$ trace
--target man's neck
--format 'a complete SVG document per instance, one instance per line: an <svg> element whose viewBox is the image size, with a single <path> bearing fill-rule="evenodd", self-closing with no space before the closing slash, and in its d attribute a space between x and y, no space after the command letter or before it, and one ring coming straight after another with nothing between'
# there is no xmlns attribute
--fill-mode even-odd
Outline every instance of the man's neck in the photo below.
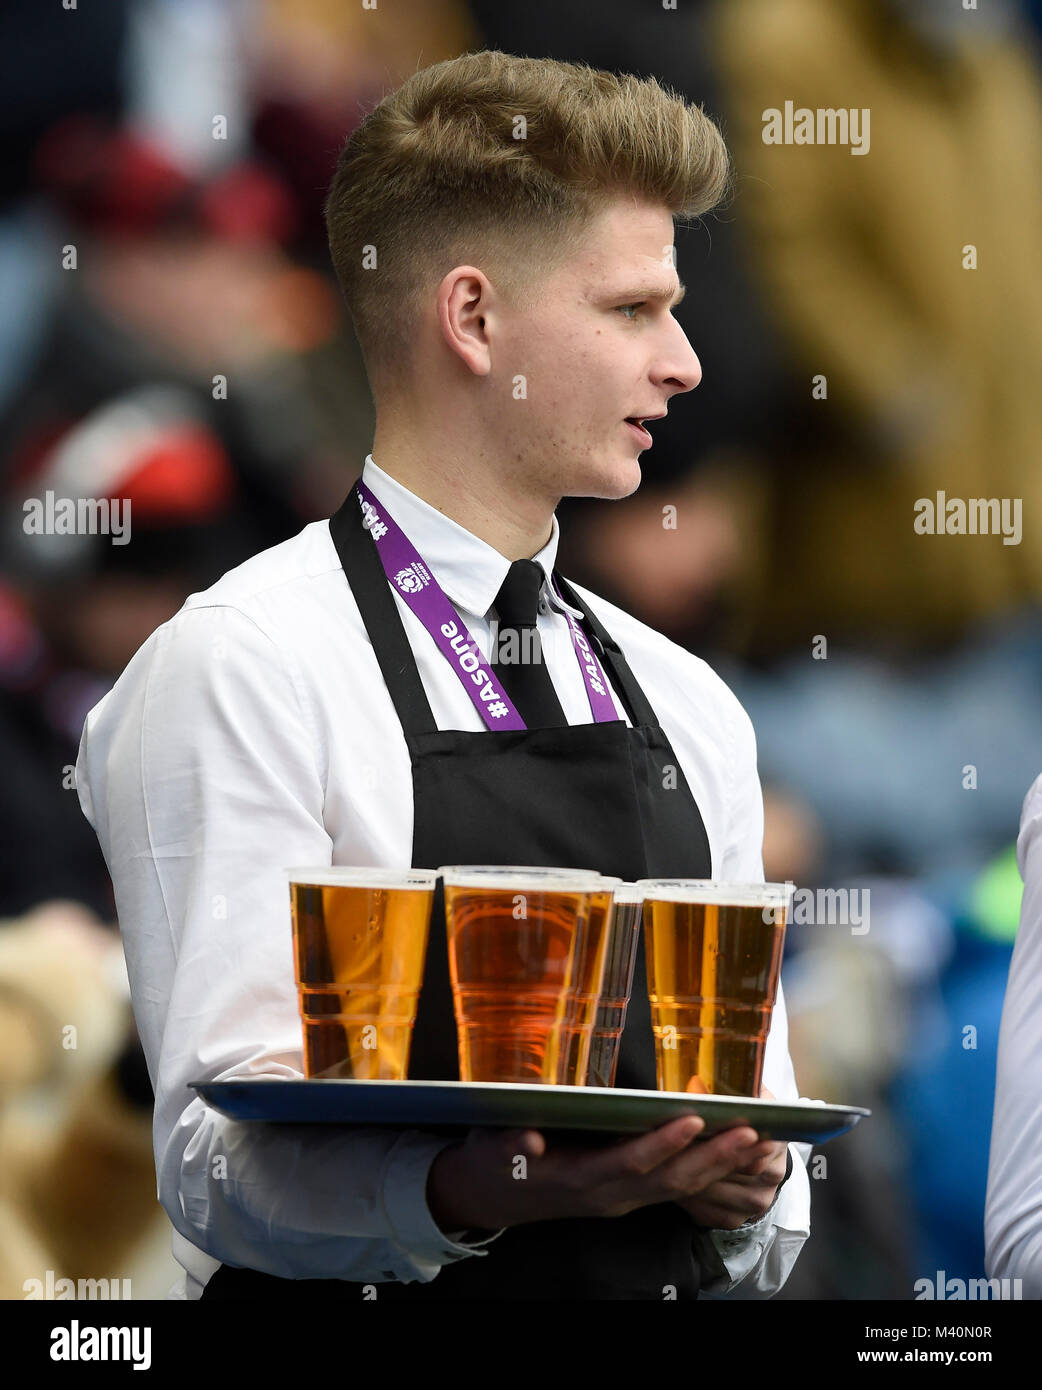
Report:
<svg viewBox="0 0 1042 1390"><path fill-rule="evenodd" d="M546 546L551 537L554 506L531 494L510 488L480 459L463 459L452 451L434 447L428 455L385 443L376 430L371 457L378 467L428 504L511 560L530 558Z"/></svg>

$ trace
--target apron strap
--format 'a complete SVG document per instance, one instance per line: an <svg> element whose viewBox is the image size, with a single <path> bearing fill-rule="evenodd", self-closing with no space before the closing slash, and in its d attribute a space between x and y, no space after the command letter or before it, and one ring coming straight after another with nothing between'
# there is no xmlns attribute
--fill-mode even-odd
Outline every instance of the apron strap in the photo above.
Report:
<svg viewBox="0 0 1042 1390"><path fill-rule="evenodd" d="M330 533L372 643L374 652L403 729L407 735L429 734L438 730L394 596L380 560L374 540L365 526L353 483L344 502L329 521ZM623 653L584 600L580 599L565 579L555 569L554 577L563 599L586 614L582 626L601 660L607 665L614 687L625 704L632 726L658 727L658 719L639 684L634 678Z"/></svg>
<svg viewBox="0 0 1042 1390"><path fill-rule="evenodd" d="M438 727L425 692L398 608L371 534L366 530L353 483L345 501L329 521L330 533L361 614L383 676L405 734L435 733Z"/></svg>
<svg viewBox="0 0 1042 1390"><path fill-rule="evenodd" d="M602 662L608 666L614 687L623 700L633 726L658 727L658 719L641 687L634 677L621 650L585 601L576 595L568 581L555 568L554 577L562 598L585 614L583 628Z"/></svg>

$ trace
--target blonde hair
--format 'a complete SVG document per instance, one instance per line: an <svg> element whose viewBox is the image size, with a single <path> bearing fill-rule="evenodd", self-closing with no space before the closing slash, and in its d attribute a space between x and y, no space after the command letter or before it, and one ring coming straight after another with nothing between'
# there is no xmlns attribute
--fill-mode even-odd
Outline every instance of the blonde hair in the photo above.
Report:
<svg viewBox="0 0 1042 1390"><path fill-rule="evenodd" d="M417 71L368 113L343 146L324 206L331 256L372 382L407 377L421 299L457 264L476 264L515 306L526 305L537 282L578 251L583 232L612 199L628 192L665 206L675 218L694 219L718 204L729 184L729 162L722 136L704 112L653 78L618 75L578 63L520 57L494 50L470 52Z"/></svg>

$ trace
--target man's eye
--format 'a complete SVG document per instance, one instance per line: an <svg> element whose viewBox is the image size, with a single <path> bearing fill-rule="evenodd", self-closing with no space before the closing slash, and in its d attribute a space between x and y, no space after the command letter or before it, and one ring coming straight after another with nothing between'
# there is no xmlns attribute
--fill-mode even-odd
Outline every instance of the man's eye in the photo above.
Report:
<svg viewBox="0 0 1042 1390"><path fill-rule="evenodd" d="M644 302L634 303L621 306L617 306L617 311L625 314L625 311L632 309L635 310L641 310L644 306Z"/></svg>

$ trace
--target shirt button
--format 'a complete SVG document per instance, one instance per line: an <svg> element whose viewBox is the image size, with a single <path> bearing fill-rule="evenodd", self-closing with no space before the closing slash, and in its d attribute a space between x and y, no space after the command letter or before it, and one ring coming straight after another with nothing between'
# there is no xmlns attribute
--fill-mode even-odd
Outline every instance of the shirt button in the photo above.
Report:
<svg viewBox="0 0 1042 1390"><path fill-rule="evenodd" d="M549 606L545 599L540 599L539 604L539 612L545 615L549 612Z"/></svg>

